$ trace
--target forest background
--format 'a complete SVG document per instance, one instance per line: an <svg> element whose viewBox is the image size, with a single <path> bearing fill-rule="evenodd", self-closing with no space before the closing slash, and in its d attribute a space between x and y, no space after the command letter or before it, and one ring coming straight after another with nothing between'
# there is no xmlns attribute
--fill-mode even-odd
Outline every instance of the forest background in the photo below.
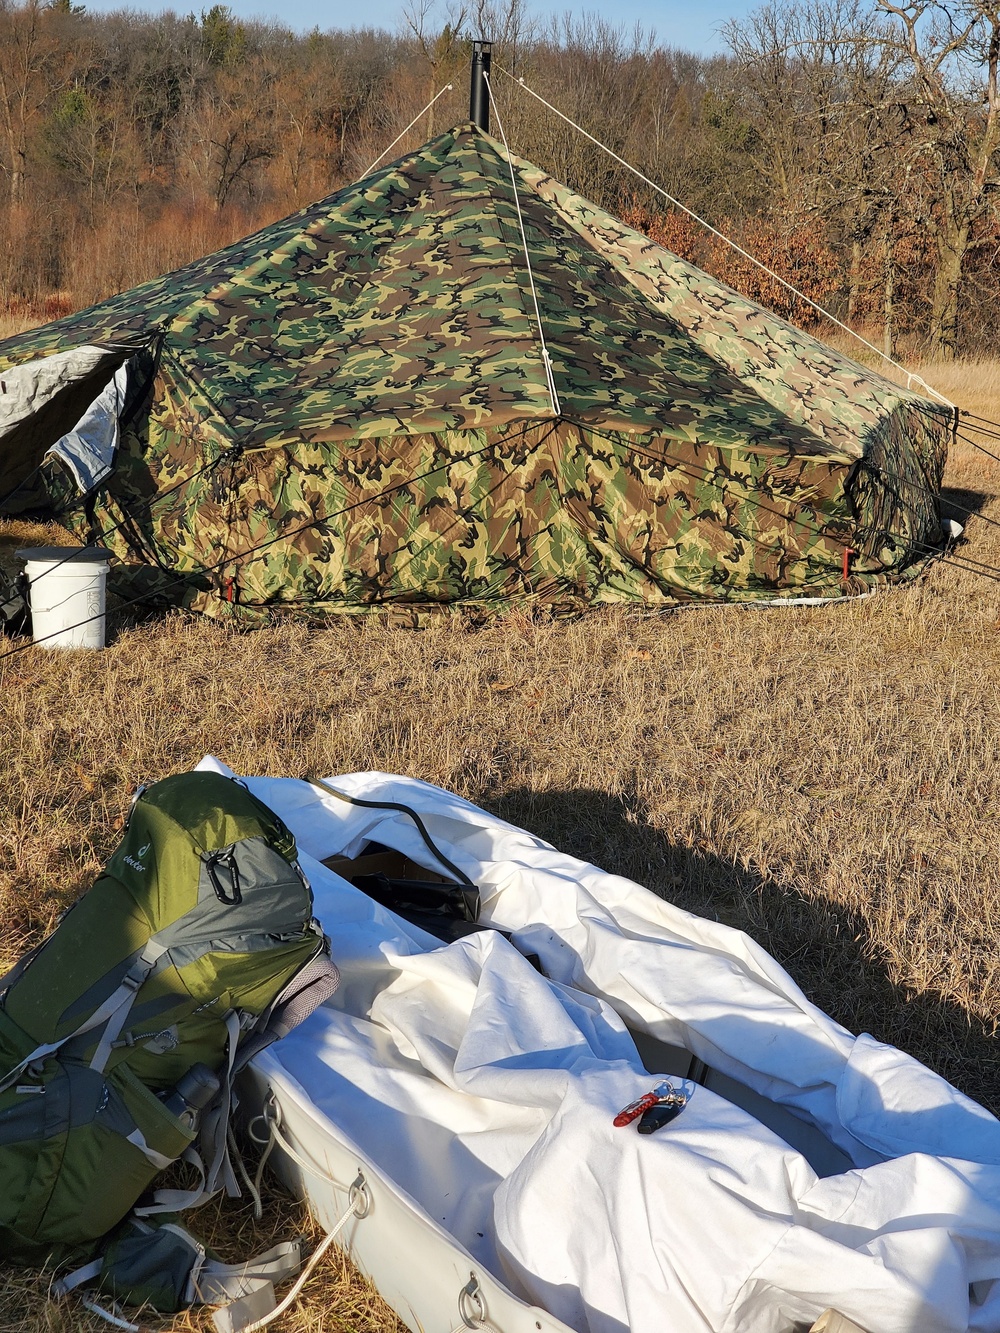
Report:
<svg viewBox="0 0 1000 1333"><path fill-rule="evenodd" d="M709 58L657 45L652 36L589 17L541 24L519 0L477 0L440 14L429 0L410 0L395 33L371 30L295 33L281 26L238 21L223 4L191 15L91 14L73 0L0 2L0 334L70 312L213 250L356 179L415 116L418 121L393 152L398 154L467 117L470 39L494 40L496 106L512 149L757 300L808 327L818 320L814 310L609 158L524 91L508 73L525 82L675 197L851 325L863 326L885 351L943 359L990 352L1000 319L996 274L1000 245L1000 98L997 87L1000 23L996 4L828 0L770 4L723 30L729 54ZM454 86L421 116L421 109L449 82Z"/></svg>

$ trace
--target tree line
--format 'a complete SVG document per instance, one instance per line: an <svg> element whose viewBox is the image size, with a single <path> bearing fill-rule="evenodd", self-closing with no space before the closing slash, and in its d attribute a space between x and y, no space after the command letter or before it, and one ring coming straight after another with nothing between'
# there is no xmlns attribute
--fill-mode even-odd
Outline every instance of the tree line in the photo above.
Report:
<svg viewBox="0 0 1000 1333"><path fill-rule="evenodd" d="M74 0L0 0L0 308L52 317L164 272L357 179L416 116L393 156L467 117L471 39L494 40L494 109L513 150L751 296L806 327L821 320L814 309L636 177L522 89L519 79L723 234L845 322L864 330L887 351L947 358L991 349L999 321L1000 173L1000 12L986 0L778 0L725 27L726 54L708 58L661 45L650 35L589 17L541 23L520 0L478 0L440 14L431 0L407 0L397 29L294 33L279 25L238 21L222 3L192 15L92 14Z"/></svg>

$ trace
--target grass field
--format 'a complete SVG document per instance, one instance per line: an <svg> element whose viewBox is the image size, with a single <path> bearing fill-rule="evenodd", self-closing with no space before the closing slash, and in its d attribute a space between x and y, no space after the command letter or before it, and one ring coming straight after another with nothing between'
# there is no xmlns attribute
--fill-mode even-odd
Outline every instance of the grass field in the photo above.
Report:
<svg viewBox="0 0 1000 1333"><path fill-rule="evenodd" d="M246 634L180 615L121 630L105 652L61 654L33 648L0 663L0 717L6 753L0 777L2 950L11 957L50 928L61 908L87 886L114 847L132 789L216 754L238 771L302 776L374 768L418 776L456 790L571 852L642 882L686 908L743 928L773 952L812 999L852 1030L865 1030L918 1056L995 1111L1000 1111L1000 851L1000 578L941 561L912 586L829 607L774 610L702 608L662 617L603 612L568 622L535 622L518 613L478 631L456 616L417 632L352 621L319 631L286 624ZM955 557L1000 568L1000 464L960 442L948 466L948 500L968 535ZM285 1330L391 1329L392 1317L336 1257L323 1267ZM47 1302L44 1278L0 1274L0 1332L102 1328L73 1302ZM236 1258L304 1226L299 1209L273 1194L270 1230L254 1232L241 1205L205 1210L192 1223ZM1000 420L1000 363L921 368L928 380L970 409ZM23 526L0 533L10 545L40 538ZM175 1327L208 1328L206 1319L183 1317Z"/></svg>

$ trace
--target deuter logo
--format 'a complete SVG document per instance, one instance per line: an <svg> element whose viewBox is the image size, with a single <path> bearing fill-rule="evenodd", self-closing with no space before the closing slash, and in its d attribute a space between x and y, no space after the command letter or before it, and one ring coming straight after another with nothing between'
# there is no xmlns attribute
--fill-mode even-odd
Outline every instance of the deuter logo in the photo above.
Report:
<svg viewBox="0 0 1000 1333"><path fill-rule="evenodd" d="M144 857L149 851L152 843L148 843L138 849L137 858L130 855L125 855L123 859L125 864L138 871L144 872L146 868L140 859L136 859Z"/></svg>

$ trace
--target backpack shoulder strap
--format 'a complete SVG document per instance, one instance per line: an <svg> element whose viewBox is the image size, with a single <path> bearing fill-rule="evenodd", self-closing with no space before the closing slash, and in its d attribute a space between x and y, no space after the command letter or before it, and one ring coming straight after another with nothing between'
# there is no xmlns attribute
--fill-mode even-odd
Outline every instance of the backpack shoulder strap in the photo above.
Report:
<svg viewBox="0 0 1000 1333"><path fill-rule="evenodd" d="M91 1062L91 1068L103 1073L113 1043L122 1029L130 1011L136 994L157 963L167 950L150 938L145 945L119 985L95 1011L75 1030L56 1041L39 1045L19 1062L0 1082L0 1093L12 1086L26 1069L37 1060L42 1060L58 1051L68 1042L105 1024L105 1029Z"/></svg>

